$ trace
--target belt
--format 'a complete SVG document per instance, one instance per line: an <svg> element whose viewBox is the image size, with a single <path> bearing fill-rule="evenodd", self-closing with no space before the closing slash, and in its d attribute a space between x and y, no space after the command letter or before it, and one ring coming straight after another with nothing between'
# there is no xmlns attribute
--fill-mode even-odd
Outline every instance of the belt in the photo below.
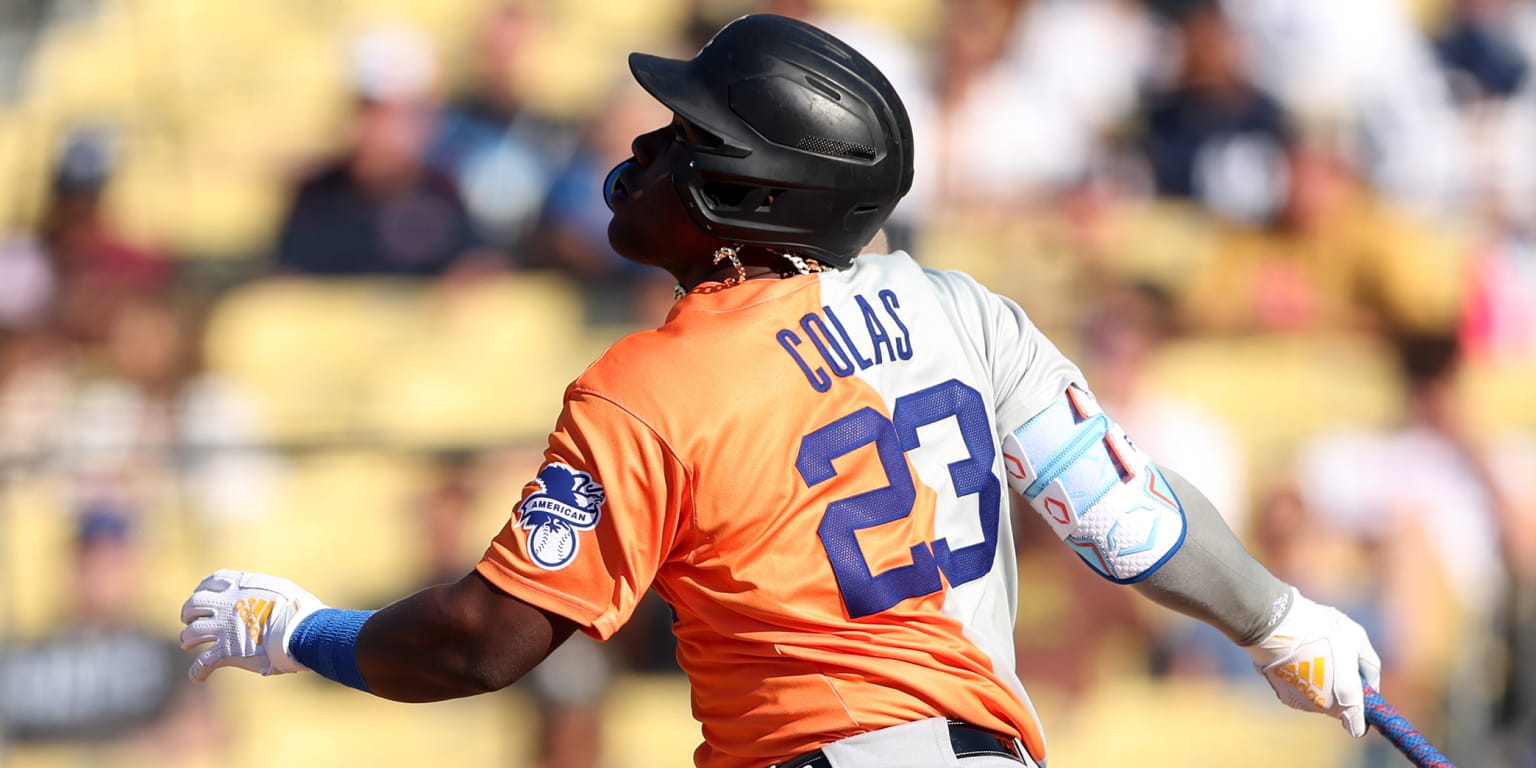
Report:
<svg viewBox="0 0 1536 768"><path fill-rule="evenodd" d="M990 755L1011 758L1025 765L1032 765L1024 757L1016 740L964 722L950 720L948 726L950 741L957 758L981 755ZM832 764L822 750L818 749L798 756L786 762L778 764L773 768L832 768Z"/></svg>

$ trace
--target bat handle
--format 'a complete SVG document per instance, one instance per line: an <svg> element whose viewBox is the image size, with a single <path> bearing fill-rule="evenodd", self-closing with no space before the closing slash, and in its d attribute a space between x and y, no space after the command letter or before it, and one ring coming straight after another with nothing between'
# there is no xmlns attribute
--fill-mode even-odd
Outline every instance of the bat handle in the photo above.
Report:
<svg viewBox="0 0 1536 768"><path fill-rule="evenodd" d="M1375 727L1418 768L1454 768L1453 764L1431 744L1428 740L1373 688L1367 684L1364 689L1364 703L1367 722Z"/></svg>

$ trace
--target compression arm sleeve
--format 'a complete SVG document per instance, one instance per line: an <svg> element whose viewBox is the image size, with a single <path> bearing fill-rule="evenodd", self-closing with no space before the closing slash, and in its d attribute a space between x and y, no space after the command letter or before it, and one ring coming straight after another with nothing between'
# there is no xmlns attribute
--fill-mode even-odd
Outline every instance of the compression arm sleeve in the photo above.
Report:
<svg viewBox="0 0 1536 768"><path fill-rule="evenodd" d="M1210 502L1188 481L1165 467L1158 467L1177 495L1185 514L1187 528L1184 543L1168 560L1146 578L1134 584L1139 592L1160 605L1210 624L1241 646L1254 645L1268 634L1289 609L1291 587L1278 579L1248 554Z"/></svg>
<svg viewBox="0 0 1536 768"><path fill-rule="evenodd" d="M1003 450L1009 483L1088 566L1115 583L1136 585L1139 591L1159 604L1211 624L1242 646L1260 641L1288 611L1292 590L1262 567L1244 549L1206 497L1188 481L1151 461L1087 391L1072 385L1062 396L1004 437Z"/></svg>

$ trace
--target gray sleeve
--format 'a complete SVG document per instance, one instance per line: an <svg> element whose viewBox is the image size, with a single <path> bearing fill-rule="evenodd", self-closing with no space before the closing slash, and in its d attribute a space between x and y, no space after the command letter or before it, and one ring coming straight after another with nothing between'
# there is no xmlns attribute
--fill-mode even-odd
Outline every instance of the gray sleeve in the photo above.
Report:
<svg viewBox="0 0 1536 768"><path fill-rule="evenodd" d="M1206 497L1187 480L1160 464L1159 469L1175 492L1186 516L1186 538L1175 554L1153 573L1135 585L1137 591L1160 605L1210 624L1241 646L1252 645L1261 640L1284 615L1292 588L1278 579L1248 553Z"/></svg>
<svg viewBox="0 0 1536 768"><path fill-rule="evenodd" d="M1028 317L1024 310L1013 300L988 290L964 272L924 270L936 289L938 297L985 362L996 393L997 424L1001 435L1012 431L1053 402L1070 385L1088 388L1081 372Z"/></svg>

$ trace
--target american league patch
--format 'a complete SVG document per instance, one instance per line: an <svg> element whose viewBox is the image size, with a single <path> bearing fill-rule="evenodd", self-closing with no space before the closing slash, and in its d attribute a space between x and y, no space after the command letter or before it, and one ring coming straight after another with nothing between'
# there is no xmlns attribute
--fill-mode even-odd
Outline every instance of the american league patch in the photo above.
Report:
<svg viewBox="0 0 1536 768"><path fill-rule="evenodd" d="M517 510L518 526L531 532L527 538L527 553L537 565L548 570L558 570L570 564L579 550L579 531L591 530L596 526L606 499L603 486L593 480L590 474L560 462L553 462L543 467L535 481L538 489L525 498Z"/></svg>

